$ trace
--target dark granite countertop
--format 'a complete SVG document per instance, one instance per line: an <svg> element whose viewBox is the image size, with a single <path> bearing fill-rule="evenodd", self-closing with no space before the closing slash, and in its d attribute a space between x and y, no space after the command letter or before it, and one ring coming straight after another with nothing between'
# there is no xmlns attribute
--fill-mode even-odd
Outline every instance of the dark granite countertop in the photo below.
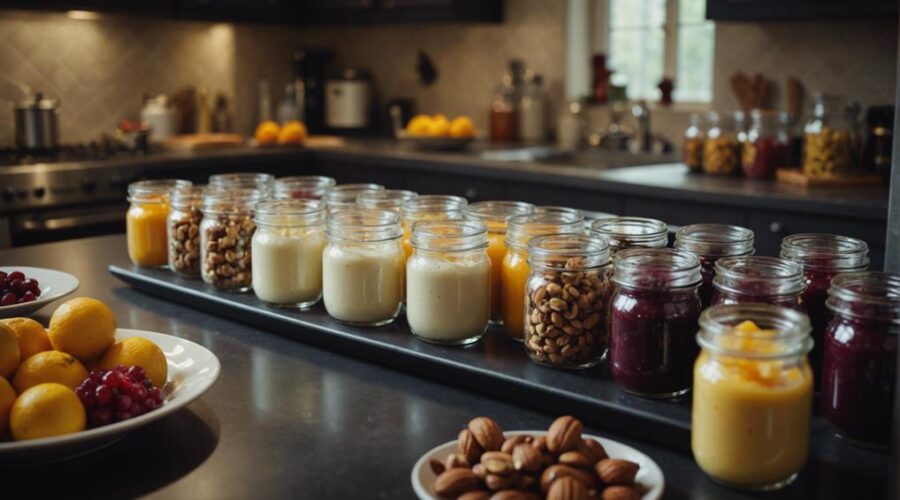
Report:
<svg viewBox="0 0 900 500"><path fill-rule="evenodd" d="M112 306L120 326L164 332L186 338L210 348L221 360L223 373L213 388L189 408L139 430L110 447L72 461L23 469L0 469L4 498L121 498L125 497L242 499L249 498L414 498L409 479L412 465L423 452L452 438L473 415L491 415L506 429L545 429L557 413L550 407L541 413L450 387L439 380L425 380L380 366L377 361L350 358L186 308L131 290L106 272L107 264L127 264L124 236L119 235L0 251L2 265L51 266L77 275L83 284L76 294L97 297ZM888 457L871 453L868 460L849 460L840 456L821 457L806 467L797 484L765 498L884 498ZM589 432L619 440L643 450L661 466L667 479L666 499L716 499L759 498L718 486L702 474L689 455L646 444L640 436L617 435L599 427L588 427ZM41 310L36 317L46 323L53 306Z"/></svg>

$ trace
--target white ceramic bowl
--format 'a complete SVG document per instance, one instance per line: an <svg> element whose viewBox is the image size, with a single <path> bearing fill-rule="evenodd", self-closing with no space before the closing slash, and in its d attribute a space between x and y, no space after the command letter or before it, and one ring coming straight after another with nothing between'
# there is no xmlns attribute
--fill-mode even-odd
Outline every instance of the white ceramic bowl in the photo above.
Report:
<svg viewBox="0 0 900 500"><path fill-rule="evenodd" d="M12 442L0 442L0 466L5 467L36 464L57 461L78 456L103 447L123 437L134 430L176 412L198 398L214 384L220 372L220 362L212 352L195 343L178 337L154 332L119 328L116 333L117 340L133 337L143 337L159 345L165 354L168 365L167 383L163 389L164 403L157 409L126 421L67 435L32 440Z"/></svg>
<svg viewBox="0 0 900 500"><path fill-rule="evenodd" d="M0 318L23 316L36 311L49 303L72 293L79 287L79 280L73 275L63 272L50 269L22 266L2 266L0 270L7 273L14 271L21 271L29 278L36 279L41 290L41 294L35 301L5 306L0 306Z"/></svg>
<svg viewBox="0 0 900 500"><path fill-rule="evenodd" d="M596 436L586 434L582 437L596 439L603 446L610 458L622 459L631 461L639 464L640 468L635 480L645 491L642 500L657 500L661 497L664 490L664 476L658 465L648 456L634 448L616 441ZM436 500L437 498L433 493L433 486L436 476L428 463L432 458L442 461L450 454L457 451L457 441L455 440L443 444L432 449L426 453L417 461L412 470L411 480L414 491L420 500ZM517 435L524 435L541 436L546 435L546 431L508 431L503 433L506 438Z"/></svg>

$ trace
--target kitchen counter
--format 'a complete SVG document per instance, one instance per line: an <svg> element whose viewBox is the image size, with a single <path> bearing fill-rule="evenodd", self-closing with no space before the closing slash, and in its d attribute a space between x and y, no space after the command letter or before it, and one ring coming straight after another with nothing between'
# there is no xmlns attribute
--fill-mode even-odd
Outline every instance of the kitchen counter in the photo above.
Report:
<svg viewBox="0 0 900 500"><path fill-rule="evenodd" d="M4 497L118 498L146 495L151 498L414 498L409 479L411 466L423 452L454 437L472 416L491 415L506 429L545 429L556 415L551 407L539 413L453 388L435 380L424 380L382 367L376 361L349 358L183 307L134 291L106 273L107 264L127 264L124 236L110 236L0 251L0 261L5 265L51 266L77 275L82 282L77 294L100 298L116 312L119 326L165 332L186 338L210 348L222 361L222 374L214 387L191 407L146 427L101 451L69 462L24 469L0 469ZM765 498L884 498L888 466L888 454L868 453L853 458L829 456L808 464L795 485ZM666 499L718 499L759 498L719 486L704 476L688 455L641 443L641 436L624 436L589 427L587 432L621 440L646 452L661 466L667 479ZM46 324L53 309L50 305L36 316Z"/></svg>

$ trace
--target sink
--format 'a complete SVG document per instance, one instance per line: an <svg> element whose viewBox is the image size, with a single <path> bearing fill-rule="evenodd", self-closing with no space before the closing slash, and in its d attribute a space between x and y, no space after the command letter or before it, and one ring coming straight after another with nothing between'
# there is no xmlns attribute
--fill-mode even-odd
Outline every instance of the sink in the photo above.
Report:
<svg viewBox="0 0 900 500"><path fill-rule="evenodd" d="M580 167L595 169L606 169L667 163L678 161L677 155L670 153L633 153L626 151L621 151L601 149L589 149L574 151L565 151L549 146L528 147L492 150L480 152L481 160L504 162L519 162Z"/></svg>

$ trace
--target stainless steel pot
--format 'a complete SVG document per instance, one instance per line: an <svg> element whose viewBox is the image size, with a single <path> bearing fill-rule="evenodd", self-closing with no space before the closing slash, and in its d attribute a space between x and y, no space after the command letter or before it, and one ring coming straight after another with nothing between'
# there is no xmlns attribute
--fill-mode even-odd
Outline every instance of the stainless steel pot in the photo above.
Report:
<svg viewBox="0 0 900 500"><path fill-rule="evenodd" d="M14 107L14 116L16 143L17 149L30 150L54 150L58 144L58 116L59 100L42 97L41 93L37 93L18 103Z"/></svg>

